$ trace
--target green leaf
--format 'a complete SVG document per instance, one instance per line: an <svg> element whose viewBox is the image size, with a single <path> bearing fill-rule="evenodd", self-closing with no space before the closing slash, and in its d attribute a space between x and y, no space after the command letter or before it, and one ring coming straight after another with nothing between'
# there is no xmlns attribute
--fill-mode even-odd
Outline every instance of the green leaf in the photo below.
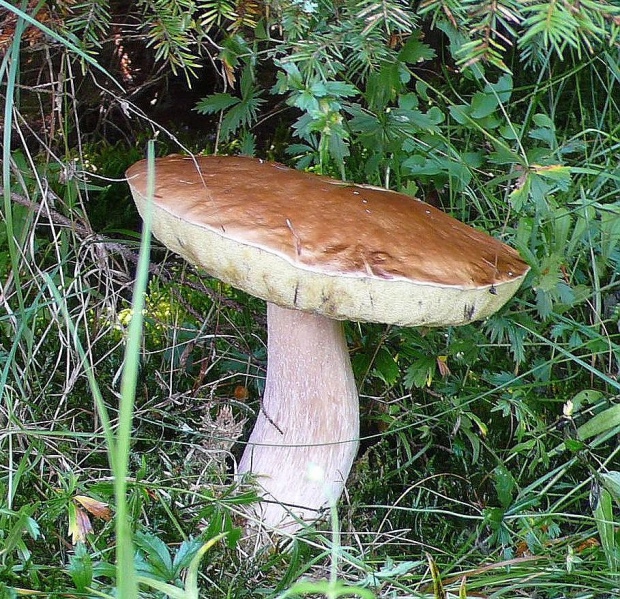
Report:
<svg viewBox="0 0 620 599"><path fill-rule="evenodd" d="M570 167L557 164L552 164L550 165L532 165L532 168L535 173L535 177L539 177L548 181L555 183L559 189L565 191L569 189L571 182L571 171Z"/></svg>
<svg viewBox="0 0 620 599"><path fill-rule="evenodd" d="M421 388L430 385L434 376L436 369L436 360L434 356L419 356L407 369L404 378L404 385L410 388L414 387Z"/></svg>
<svg viewBox="0 0 620 599"><path fill-rule="evenodd" d="M617 544L614 530L615 524L613 510L613 504L612 497L609 491L595 483L592 487L590 501L593 510L593 514L601 542L610 570L614 573L618 572L620 568L620 552Z"/></svg>
<svg viewBox="0 0 620 599"><path fill-rule="evenodd" d="M546 128L533 128L528 133L528 137L541 141L542 141L546 144L551 148L555 147L557 143L554 131Z"/></svg>
<svg viewBox="0 0 620 599"><path fill-rule="evenodd" d="M384 565L379 570L370 572L360 583L363 587L378 587L385 581L389 581L406 575L415 569L426 564L423 560L411 561L404 561L396 563L388 556Z"/></svg>
<svg viewBox="0 0 620 599"><path fill-rule="evenodd" d="M239 141L239 154L243 156L256 157L256 136L247 130L242 130Z"/></svg>
<svg viewBox="0 0 620 599"><path fill-rule="evenodd" d="M291 94L287 101L287 103L300 109L307 112L318 111L320 106L317 98L311 89L305 89L297 93Z"/></svg>
<svg viewBox="0 0 620 599"><path fill-rule="evenodd" d="M74 552L69 561L68 571L78 592L82 593L86 592L87 588L91 586L93 578L93 571L92 560L84 543L76 543Z"/></svg>
<svg viewBox="0 0 620 599"><path fill-rule="evenodd" d="M241 126L250 127L257 117L258 113L258 109L263 102L263 100L257 98L253 98L248 100L243 100L228 110L222 120L221 125L222 136L226 138L237 131Z"/></svg>
<svg viewBox="0 0 620 599"><path fill-rule="evenodd" d="M223 532L210 539L200 547L193 557L188 567L185 579L185 586L187 593L184 599L199 599L198 576L198 571L200 563L206 552L210 550L213 546L228 535L228 532Z"/></svg>
<svg viewBox="0 0 620 599"><path fill-rule="evenodd" d="M325 83L326 95L332 96L336 98L351 97L359 94L359 90L354 86L348 83L341 82L337 81L329 81Z"/></svg>
<svg viewBox="0 0 620 599"><path fill-rule="evenodd" d="M413 175L422 175L433 176L439 174L444 170L439 161L419 155L413 155L403 161L402 168L407 172Z"/></svg>
<svg viewBox="0 0 620 599"><path fill-rule="evenodd" d="M370 109L375 111L384 109L394 99L401 88L401 84L399 68L397 63L382 65L379 71L373 72L369 75L366 85L365 96L367 102Z"/></svg>
<svg viewBox="0 0 620 599"><path fill-rule="evenodd" d="M568 451L575 453L583 451L587 447L585 443L581 441L573 439L565 439L565 446Z"/></svg>
<svg viewBox="0 0 620 599"><path fill-rule="evenodd" d="M503 104L507 103L510 99L513 89L513 76L507 73L505 73L499 77L498 81L494 84L490 83L485 86L485 90L493 91L497 96L499 102Z"/></svg>
<svg viewBox="0 0 620 599"><path fill-rule="evenodd" d="M200 590L198 586L198 570L201 561L206 552L218 542L227 536L228 533L221 533L200 546L193 552L187 568L187 573L185 577L185 586L183 589L165 582L157 580L144 576L138 577L138 582L165 593L171 599L199 599L200 595ZM186 562L188 556L184 553L183 562Z"/></svg>
<svg viewBox="0 0 620 599"><path fill-rule="evenodd" d="M0 599L17 599L18 595L15 589L6 585L4 582L0 581Z"/></svg>
<svg viewBox="0 0 620 599"><path fill-rule="evenodd" d="M411 64L414 64L433 59L436 55L435 51L430 46L425 43L420 41L420 34L412 34L408 39L398 54L398 59L403 62Z"/></svg>
<svg viewBox="0 0 620 599"><path fill-rule="evenodd" d="M313 81L308 89L311 95L317 98L322 98L328 96L329 94L327 87L327 84L321 81Z"/></svg>
<svg viewBox="0 0 620 599"><path fill-rule="evenodd" d="M135 544L138 549L142 551L149 566L153 567L153 572L164 580L170 580L175 578L175 572L171 555L169 550L165 543L155 535L137 532L135 536Z"/></svg>
<svg viewBox="0 0 620 599"><path fill-rule="evenodd" d="M428 158L418 155L411 156L402 162L403 171L415 176L423 176L434 177L442 174L449 181L455 191L461 190L471 182L472 178L472 168L476 168L480 163L481 155L476 152L469 152L459 157L459 160L451 160L441 156L432 156Z"/></svg>
<svg viewBox="0 0 620 599"><path fill-rule="evenodd" d="M428 90L431 89L428 83L422 80L416 80L415 86L416 94L425 102L429 102L430 98L428 94Z"/></svg>
<svg viewBox="0 0 620 599"><path fill-rule="evenodd" d="M219 54L219 58L223 64L227 65L232 69L236 69L243 58L251 54L251 51L246 40L239 35L231 35L226 37L225 37L222 43L222 48Z"/></svg>
<svg viewBox="0 0 620 599"><path fill-rule="evenodd" d="M231 107L240 102L240 99L227 93L217 93L200 100L197 104L195 110L200 114L212 114Z"/></svg>
<svg viewBox="0 0 620 599"><path fill-rule="evenodd" d="M480 119L489 116L496 110L498 103L496 96L490 93L478 92L472 97L470 116L475 119Z"/></svg>
<svg viewBox="0 0 620 599"><path fill-rule="evenodd" d="M39 506L35 504L33 505L25 505L17 512L9 512L15 519L8 529L4 531L3 545L0 551L0 556L9 553L15 549L26 550L26 546L24 542L24 533L28 533L32 539L39 539L39 527L37 523L31 516Z"/></svg>
<svg viewBox="0 0 620 599"><path fill-rule="evenodd" d="M593 405L604 397L601 391L590 389L586 389L581 391L580 391L572 397L571 401L572 401L574 411L577 412L581 410L583 406Z"/></svg>
<svg viewBox="0 0 620 599"><path fill-rule="evenodd" d="M290 90L295 89L300 90L305 88L303 77L299 69L295 63L281 61L283 62L276 62L277 65L281 67L284 73L280 72L277 73L277 81L272 91L275 93L284 93Z"/></svg>
<svg viewBox="0 0 620 599"><path fill-rule="evenodd" d="M389 116L406 130L412 133L416 133L422 131L437 133L440 131L438 124L442 121L437 119L443 119L443 115L438 115L432 108L428 113L424 113L418 110L412 110L401 108L395 108L390 111Z"/></svg>
<svg viewBox="0 0 620 599"><path fill-rule="evenodd" d="M195 596L188 594L186 590L162 581L142 576L138 576L137 581L141 584L148 586L165 594L170 599L194 599Z"/></svg>
<svg viewBox="0 0 620 599"><path fill-rule="evenodd" d="M181 570L188 567L204 543L201 539L196 538L194 539L187 539L181 544L174 557L173 564L173 569L175 573L175 577L177 577L181 574Z"/></svg>
<svg viewBox="0 0 620 599"><path fill-rule="evenodd" d="M601 473L600 475L603 485L609 492L617 502L620 502L620 471L611 471L606 473Z"/></svg>
<svg viewBox="0 0 620 599"><path fill-rule="evenodd" d="M373 374L382 380L387 385L392 386L400 379L400 370L396 361L388 349L384 347L381 347L376 354L374 363Z"/></svg>
<svg viewBox="0 0 620 599"><path fill-rule="evenodd" d="M470 125L471 121L471 117L470 114L471 110L470 106L466 105L452 105L449 109L450 114L453 119L458 123L462 125Z"/></svg>
<svg viewBox="0 0 620 599"><path fill-rule="evenodd" d="M335 161L337 165L343 165L345 157L349 156L350 152L347 144L346 144L344 136L337 131L333 131L329 136L328 146L330 155Z"/></svg>
<svg viewBox="0 0 620 599"><path fill-rule="evenodd" d="M601 255L606 261L610 260L612 256L616 251L620 242L620 215L615 212L600 212L600 219L601 243L600 249Z"/></svg>
<svg viewBox="0 0 620 599"><path fill-rule="evenodd" d="M607 434L614 431L620 427L620 405L615 405L595 415L578 428L579 439L586 440L598 435Z"/></svg>
<svg viewBox="0 0 620 599"><path fill-rule="evenodd" d="M545 114L539 113L535 113L532 117L533 122L539 127L549 129L553 131L555 130L555 126L553 121L550 117Z"/></svg>

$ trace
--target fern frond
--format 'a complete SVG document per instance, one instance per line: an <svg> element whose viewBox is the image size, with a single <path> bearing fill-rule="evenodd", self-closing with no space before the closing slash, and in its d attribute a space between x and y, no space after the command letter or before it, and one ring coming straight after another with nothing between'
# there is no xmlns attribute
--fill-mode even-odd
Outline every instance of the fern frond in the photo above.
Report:
<svg viewBox="0 0 620 599"><path fill-rule="evenodd" d="M72 5L67 5L68 15L65 21L67 30L76 36L77 39L81 39L87 48L92 47L101 48L101 40L107 36L110 24L110 19L109 4L108 0L92 0L87 2L82 2Z"/></svg>
<svg viewBox="0 0 620 599"><path fill-rule="evenodd" d="M364 0L361 2L357 2L355 6L355 21L365 24L361 32L361 36L366 36L376 28L382 29L389 35L395 33L409 33L415 28L415 15L406 4L398 1L390 0Z"/></svg>
<svg viewBox="0 0 620 599"><path fill-rule="evenodd" d="M196 74L196 70L201 66L197 58L198 51L195 47L196 26L193 17L195 6L193 0L140 0L139 6L143 9L145 24L149 31L147 45L155 48L155 59L168 63L174 75L180 70L188 77Z"/></svg>
<svg viewBox="0 0 620 599"><path fill-rule="evenodd" d="M519 47L529 55L534 54L527 51L531 45L543 49L545 56L552 52L562 59L567 48L571 48L580 58L584 50L591 54L598 48L612 45L617 38L620 30L620 6L597 0L586 0L578 2L572 2L568 0L553 0L542 2L527 0L523 6L524 19L522 24L523 32L519 40Z"/></svg>
<svg viewBox="0 0 620 599"><path fill-rule="evenodd" d="M457 57L459 65L464 67L469 66L481 61L489 63L503 70L508 71L503 58L508 48L513 45L513 39L517 37L516 26L521 22L520 7L519 3L509 0L502 2L495 0L487 0L483 2L466 2L472 7L469 13L471 42L463 45L459 50Z"/></svg>
<svg viewBox="0 0 620 599"><path fill-rule="evenodd" d="M237 14L234 0L204 0L197 2L198 18L201 26L205 29L215 26L220 27L225 22L231 22L237 20Z"/></svg>
<svg viewBox="0 0 620 599"><path fill-rule="evenodd" d="M584 52L593 53L598 49L616 44L620 34L620 6L603 0L586 0L580 1L562 0L467 0L460 2L453 0L423 0L418 13L432 15L432 24L448 21L453 29L471 39L458 50L457 59L460 66L470 66L479 62L486 62L505 70L504 57L517 40L522 60L529 62L535 57L541 65L550 54L555 53L561 60L569 47L579 59Z"/></svg>
<svg viewBox="0 0 620 599"><path fill-rule="evenodd" d="M459 29L467 20L467 11L463 2L456 0L423 0L418 10L419 15L432 15L431 25L434 27L441 21L446 21L450 23L454 29Z"/></svg>

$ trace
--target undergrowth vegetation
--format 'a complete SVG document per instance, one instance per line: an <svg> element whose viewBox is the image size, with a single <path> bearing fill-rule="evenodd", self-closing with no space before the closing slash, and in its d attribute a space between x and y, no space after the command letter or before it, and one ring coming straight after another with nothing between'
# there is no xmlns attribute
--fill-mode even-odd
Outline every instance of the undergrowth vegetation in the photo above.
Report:
<svg viewBox="0 0 620 599"><path fill-rule="evenodd" d="M2 216L0 230L0 596L99 597L467 597L606 598L620 595L620 278L620 6L614 2L399 0L286 0L262 3L251 0L28 1L0 2L0 71L2 107ZM516 247L532 269L518 295L500 313L480 323L452 329L416 330L348 322L346 330L363 409L361 449L344 498L324 522L261 552L242 539L244 506L256 500L254 489L234 484L234 466L260 405L266 362L264 305L195 271L148 239L130 200L123 173L135 160L174 152L241 153L277 160L316 172L405 191Z"/></svg>

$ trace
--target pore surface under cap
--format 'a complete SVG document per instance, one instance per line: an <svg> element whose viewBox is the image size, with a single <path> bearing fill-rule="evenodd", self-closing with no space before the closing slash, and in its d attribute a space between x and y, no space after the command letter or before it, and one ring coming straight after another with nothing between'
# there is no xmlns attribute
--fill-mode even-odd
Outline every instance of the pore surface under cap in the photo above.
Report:
<svg viewBox="0 0 620 599"><path fill-rule="evenodd" d="M517 289L528 268L514 249L407 195L367 186L354 185L302 172L278 164L242 157L196 157L170 156L155 161L155 186L153 232L166 246L227 283L282 306L321 313L334 318L412 325L436 325L459 324L482 318L498 309ZM126 172L137 206L143 215L146 204L147 162L142 160Z"/></svg>

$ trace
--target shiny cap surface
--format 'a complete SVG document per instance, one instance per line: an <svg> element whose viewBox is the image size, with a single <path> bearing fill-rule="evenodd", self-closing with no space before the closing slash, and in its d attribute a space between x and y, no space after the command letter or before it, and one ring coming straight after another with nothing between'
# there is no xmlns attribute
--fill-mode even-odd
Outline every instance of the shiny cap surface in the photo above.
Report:
<svg viewBox="0 0 620 599"><path fill-rule="evenodd" d="M492 314L513 295L529 268L514 249L429 205L404 194L313 175L273 163L242 157L201 156L193 157L174 155L155 160L155 191L153 201L153 232L166 246L222 280L277 305L320 313L335 318L412 325L462 324ZM128 181L140 213L146 209L147 162L141 160L127 171Z"/></svg>

